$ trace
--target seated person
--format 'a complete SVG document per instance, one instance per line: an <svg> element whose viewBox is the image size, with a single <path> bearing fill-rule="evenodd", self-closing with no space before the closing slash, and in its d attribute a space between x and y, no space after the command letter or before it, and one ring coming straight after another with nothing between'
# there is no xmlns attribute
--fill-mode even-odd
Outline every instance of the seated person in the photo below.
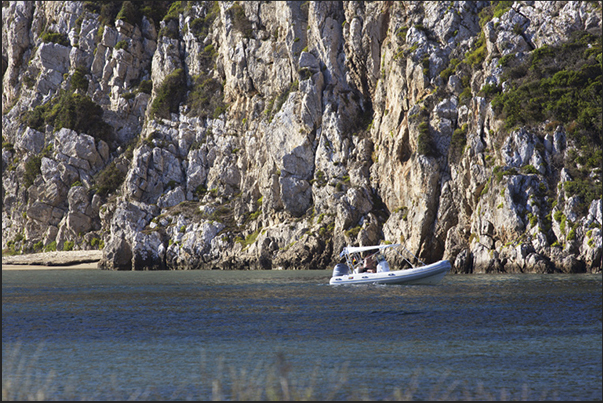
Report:
<svg viewBox="0 0 603 403"><path fill-rule="evenodd" d="M363 266L360 272L376 273L376 264L375 260L374 255L368 255L364 260Z"/></svg>

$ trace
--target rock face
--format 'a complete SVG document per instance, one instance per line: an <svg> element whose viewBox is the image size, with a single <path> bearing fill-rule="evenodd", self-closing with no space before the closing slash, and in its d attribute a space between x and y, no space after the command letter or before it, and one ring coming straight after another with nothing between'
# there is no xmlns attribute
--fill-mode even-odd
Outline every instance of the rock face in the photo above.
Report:
<svg viewBox="0 0 603 403"><path fill-rule="evenodd" d="M425 262L449 258L456 272L600 272L602 251L601 144L601 4L593 2L514 2L512 6L477 2L158 2L144 9L127 2L3 2L2 15L2 246L4 253L50 250L104 250L100 267L121 270L172 269L325 269L333 266L343 245L401 242ZM504 94L512 94L533 63L569 42L581 47L582 68L599 108L570 117L571 104L548 108L535 119L510 122L512 111L500 103Z"/></svg>

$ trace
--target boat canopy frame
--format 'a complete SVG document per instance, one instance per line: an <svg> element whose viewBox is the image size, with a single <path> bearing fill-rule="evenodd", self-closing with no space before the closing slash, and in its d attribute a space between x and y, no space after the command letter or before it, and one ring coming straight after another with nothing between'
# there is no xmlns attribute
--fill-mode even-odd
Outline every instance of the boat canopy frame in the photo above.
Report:
<svg viewBox="0 0 603 403"><path fill-rule="evenodd" d="M425 266L425 263L401 244L381 244L383 245L369 246L362 246L356 247L350 246L344 247L339 257L345 257L347 265L351 268L352 272L358 267L362 265L364 259L361 254L366 251L378 250L370 256L377 254L385 249L392 248L403 260L409 264L410 268L413 268L421 266ZM402 249L404 253L413 257L418 263L415 265L410 261L408 257L401 253L399 249Z"/></svg>

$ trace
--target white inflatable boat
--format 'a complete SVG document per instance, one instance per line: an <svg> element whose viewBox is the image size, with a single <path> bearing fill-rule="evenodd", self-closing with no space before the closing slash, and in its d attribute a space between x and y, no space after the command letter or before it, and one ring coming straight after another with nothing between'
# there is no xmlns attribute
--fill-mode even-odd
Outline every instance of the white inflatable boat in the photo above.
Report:
<svg viewBox="0 0 603 403"><path fill-rule="evenodd" d="M340 263L335 266L330 282L331 285L344 284L367 284L371 283L386 284L431 285L438 284L451 268L449 260L443 260L426 265L421 262L422 266L414 268L407 259L403 257L412 268L390 271L388 262L384 255L385 250L392 248L402 249L407 252L401 244L390 244L388 245L353 247L345 247L339 256L346 258L346 263ZM362 253L375 252L366 256L362 257Z"/></svg>

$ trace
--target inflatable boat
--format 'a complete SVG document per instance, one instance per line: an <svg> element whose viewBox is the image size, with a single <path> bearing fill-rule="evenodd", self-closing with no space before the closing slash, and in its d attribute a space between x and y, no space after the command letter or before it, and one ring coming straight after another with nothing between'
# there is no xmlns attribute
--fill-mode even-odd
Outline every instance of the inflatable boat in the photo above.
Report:
<svg viewBox="0 0 603 403"><path fill-rule="evenodd" d="M413 266L408 259L401 254L403 260L409 264L410 268L390 271L388 260L385 257L385 250L390 249L401 249L408 252L401 244L385 244L387 245L352 247L345 247L339 256L345 258L346 263L340 263L335 266L330 282L331 285L346 284L368 284L372 283L383 284L433 285L438 284L451 268L449 260L443 260L427 265L417 259L422 266ZM364 258L362 253L368 253Z"/></svg>

